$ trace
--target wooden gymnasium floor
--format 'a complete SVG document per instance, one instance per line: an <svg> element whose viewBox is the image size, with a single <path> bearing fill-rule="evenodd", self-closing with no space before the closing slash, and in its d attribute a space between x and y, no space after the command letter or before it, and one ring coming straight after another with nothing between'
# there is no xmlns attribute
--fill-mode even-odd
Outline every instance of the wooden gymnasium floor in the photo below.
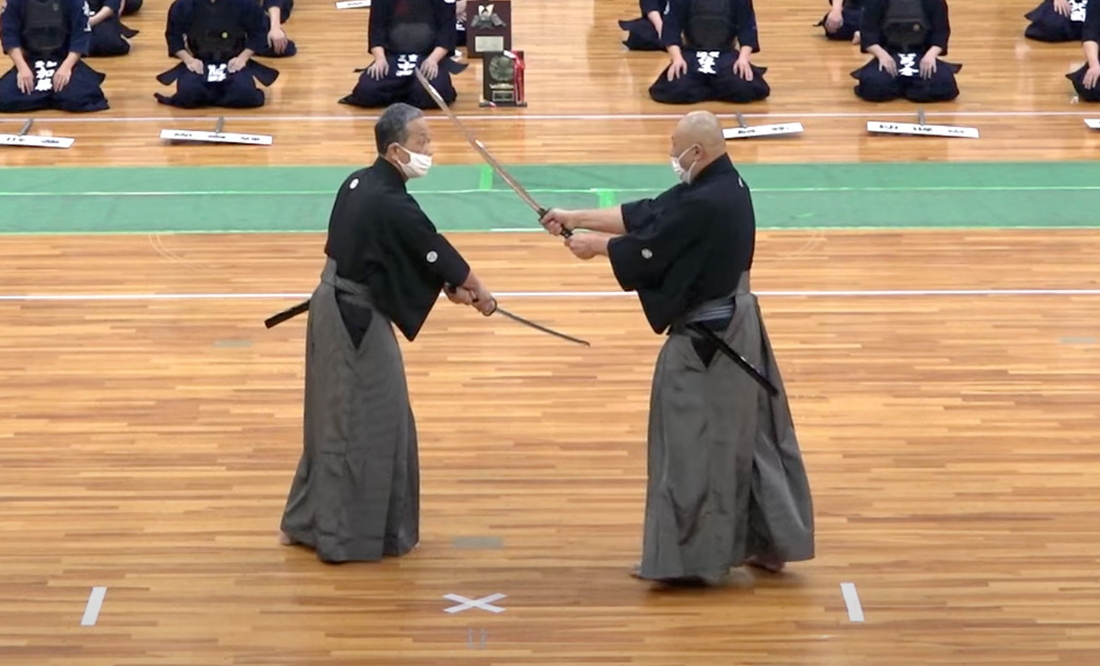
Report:
<svg viewBox="0 0 1100 666"><path fill-rule="evenodd" d="M1025 181L1003 213L979 173L936 215L969 223L891 225L914 211L857 205L869 194L842 194L880 228L778 228L762 213L754 281L784 373L815 495L819 557L780 576L742 574L730 590L657 592L625 575L638 554L644 491L646 414L651 366L662 339L650 333L634 299L617 294L606 264L576 262L551 238L531 233L455 233L455 242L512 310L593 342L586 350L444 303L416 344L404 346L420 434L423 475L423 545L401 561L333 567L275 543L279 516L300 449L303 319L266 332L258 322L313 287L320 264L319 233L179 233L70 233L94 206L108 205L120 219L131 200L80 195L52 218L14 186L19 169L0 170L1 225L24 225L0 243L0 659L3 666L415 666L454 663L496 665L780 666L1075 665L1100 664L1100 416L1096 207L1088 161L1100 156L1063 74L1081 60L1079 45L1026 44L1021 35L1031 0L955 2L951 60L964 63L959 102L929 109L929 121L978 126L980 141L867 136L866 119L916 117L912 104L865 105L854 99L847 74L865 61L854 46L826 43L815 29L824 1L757 2L771 100L745 109L751 122L800 120L807 132L798 138L731 144L731 156L748 171L761 164L926 162L932 173L953 163L1037 162L1083 170L1084 185L1034 188L1053 219L1077 219L1076 229L1003 224L1035 208ZM131 57L99 62L113 109L92 118L41 114L36 129L78 139L70 151L3 150L4 167L38 167L61 183L80 174L55 168L330 165L349 169L370 159L373 114L336 105L368 58L339 59L362 48L367 14L301 0L287 29L300 46L262 110L226 114L226 131L272 133L274 147L161 146L161 127L211 128L218 112L174 112L153 103L154 75L169 66L162 39L166 0L146 0ZM667 135L680 109L657 107L643 93L664 62L659 54L625 54L615 21L637 11L626 0L517 1L517 42L528 54L528 110L477 108L478 68L460 77L458 111L504 161L514 165L666 165ZM437 160L442 166L479 163L456 131L436 116ZM477 599L500 593L500 614L473 608L449 614L449 593ZM100 171L103 191L117 186L136 172ZM863 617L840 591L853 584ZM324 192L316 215L323 220L331 197ZM21 119L3 119L0 130L18 129Z"/></svg>

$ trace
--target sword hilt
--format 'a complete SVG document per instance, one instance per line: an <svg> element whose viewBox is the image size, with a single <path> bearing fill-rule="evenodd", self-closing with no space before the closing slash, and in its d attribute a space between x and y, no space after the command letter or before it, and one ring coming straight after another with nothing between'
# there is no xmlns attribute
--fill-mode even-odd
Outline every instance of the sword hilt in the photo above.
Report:
<svg viewBox="0 0 1100 666"><path fill-rule="evenodd" d="M445 288L448 293L452 294L456 293L457 289L454 285L448 283L445 284ZM485 316L491 316L497 309L497 303L495 299L492 299L493 306L491 311L487 313L481 313ZM477 303L479 302L476 297L473 302Z"/></svg>
<svg viewBox="0 0 1100 666"><path fill-rule="evenodd" d="M549 212L549 209L544 208L540 207L537 212L538 212L540 222ZM567 229L563 227L561 235L566 239L570 238L573 234L572 230Z"/></svg>

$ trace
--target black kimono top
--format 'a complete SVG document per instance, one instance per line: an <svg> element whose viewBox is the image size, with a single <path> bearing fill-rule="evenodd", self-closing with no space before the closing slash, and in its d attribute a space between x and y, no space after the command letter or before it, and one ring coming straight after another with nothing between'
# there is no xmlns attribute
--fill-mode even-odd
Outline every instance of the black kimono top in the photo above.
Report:
<svg viewBox="0 0 1100 666"><path fill-rule="evenodd" d="M648 322L656 333L662 333L677 320L702 303L730 295L736 290L741 275L752 267L755 239L755 217L750 191L727 155L723 156L698 173L690 184L678 184L655 198L623 204L621 208L627 233L611 240L608 245L608 254L615 277L624 291L637 291Z"/></svg>
<svg viewBox="0 0 1100 666"><path fill-rule="evenodd" d="M325 253L336 262L337 276L368 286L374 306L389 318L410 342L416 337L446 284L463 285L469 274L470 266L445 237L441 235L407 190L403 177L393 165L380 156L372 166L352 173L345 181L338 192L330 218Z"/></svg>

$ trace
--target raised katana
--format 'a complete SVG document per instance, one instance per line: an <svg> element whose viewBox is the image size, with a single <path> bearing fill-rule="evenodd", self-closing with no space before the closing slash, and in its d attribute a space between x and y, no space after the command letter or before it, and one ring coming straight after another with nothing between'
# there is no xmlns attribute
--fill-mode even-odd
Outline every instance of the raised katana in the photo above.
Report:
<svg viewBox="0 0 1100 666"><path fill-rule="evenodd" d="M439 107L463 134L470 145L481 155L491 168L524 202L538 213L540 221L550 211L536 202L532 196L511 176L472 132L466 128L448 106L445 101L420 70L416 69L415 74L419 81ZM572 231L563 228L561 235L566 238L572 237Z"/></svg>

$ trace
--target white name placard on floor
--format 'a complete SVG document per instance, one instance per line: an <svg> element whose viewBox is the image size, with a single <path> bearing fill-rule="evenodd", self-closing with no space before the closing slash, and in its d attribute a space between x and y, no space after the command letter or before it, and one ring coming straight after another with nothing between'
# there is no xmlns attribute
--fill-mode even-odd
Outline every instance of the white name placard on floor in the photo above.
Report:
<svg viewBox="0 0 1100 666"><path fill-rule="evenodd" d="M934 125L907 123L896 123L869 121L866 126L869 132L880 133L957 138L979 138L979 131L975 128L940 125Z"/></svg>
<svg viewBox="0 0 1100 666"><path fill-rule="evenodd" d="M1100 118L1095 119L1085 119L1085 124L1092 129L1100 130Z"/></svg>
<svg viewBox="0 0 1100 666"><path fill-rule="evenodd" d="M254 145L272 145L273 141L272 137L267 135L255 135L235 133L223 133L199 131L164 129L160 135L161 139L173 141L198 142L227 143Z"/></svg>
<svg viewBox="0 0 1100 666"><path fill-rule="evenodd" d="M71 138L49 136L31 135L0 134L0 146L19 146L45 148L68 149L73 145L75 140Z"/></svg>
<svg viewBox="0 0 1100 666"><path fill-rule="evenodd" d="M346 9L367 8L371 8L371 0L343 0L335 3L337 9Z"/></svg>
<svg viewBox="0 0 1100 666"><path fill-rule="evenodd" d="M782 135L798 134L803 132L805 127L800 123L788 123L784 124L760 125L761 126L729 128L723 129L723 135L725 139L751 138L756 137Z"/></svg>

